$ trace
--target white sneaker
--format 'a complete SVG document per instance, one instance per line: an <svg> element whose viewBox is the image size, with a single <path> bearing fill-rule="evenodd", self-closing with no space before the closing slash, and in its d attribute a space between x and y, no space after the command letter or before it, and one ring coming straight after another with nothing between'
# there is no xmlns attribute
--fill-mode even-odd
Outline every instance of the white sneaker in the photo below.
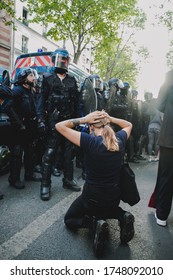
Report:
<svg viewBox="0 0 173 280"><path fill-rule="evenodd" d="M153 156L149 156L148 158L148 162L151 162L149 163L154 162L154 157Z"/></svg>
<svg viewBox="0 0 173 280"><path fill-rule="evenodd" d="M167 225L167 221L166 220L162 220L158 219L156 214L155 212L155 216L157 224L164 227Z"/></svg>

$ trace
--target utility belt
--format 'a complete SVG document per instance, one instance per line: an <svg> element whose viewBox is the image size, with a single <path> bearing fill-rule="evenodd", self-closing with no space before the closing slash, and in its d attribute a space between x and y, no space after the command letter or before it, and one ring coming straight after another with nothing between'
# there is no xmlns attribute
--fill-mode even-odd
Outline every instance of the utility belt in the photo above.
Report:
<svg viewBox="0 0 173 280"><path fill-rule="evenodd" d="M71 117L71 114L69 113L63 113L61 110L60 112L57 108L55 109L54 110L51 115L51 119L54 121L62 121L68 119L72 118Z"/></svg>
<svg viewBox="0 0 173 280"><path fill-rule="evenodd" d="M37 117L28 117L30 118L27 117L25 118L23 118L23 122L36 121L37 119Z"/></svg>
<svg viewBox="0 0 173 280"><path fill-rule="evenodd" d="M23 118L22 120L23 124L27 127L29 126L30 127L32 125L36 126L37 124L37 117L31 117L29 118Z"/></svg>

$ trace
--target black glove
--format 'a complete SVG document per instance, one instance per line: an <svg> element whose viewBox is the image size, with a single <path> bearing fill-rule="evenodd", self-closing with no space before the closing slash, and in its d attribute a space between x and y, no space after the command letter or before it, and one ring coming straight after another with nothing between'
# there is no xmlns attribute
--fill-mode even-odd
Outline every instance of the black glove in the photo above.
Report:
<svg viewBox="0 0 173 280"><path fill-rule="evenodd" d="M7 98L12 98L12 92L10 88L11 87L9 87L5 85L0 84L0 97L2 98L4 98L9 97Z"/></svg>
<svg viewBox="0 0 173 280"><path fill-rule="evenodd" d="M46 132L47 131L45 123L41 120L38 120L38 126L37 126L39 134L44 135Z"/></svg>

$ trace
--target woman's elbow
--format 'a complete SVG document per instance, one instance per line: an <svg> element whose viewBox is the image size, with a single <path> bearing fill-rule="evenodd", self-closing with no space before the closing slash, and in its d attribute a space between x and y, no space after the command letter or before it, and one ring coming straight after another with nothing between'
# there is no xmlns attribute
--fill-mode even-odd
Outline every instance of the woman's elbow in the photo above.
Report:
<svg viewBox="0 0 173 280"><path fill-rule="evenodd" d="M58 132L60 129L60 124L58 123L56 123L55 128Z"/></svg>

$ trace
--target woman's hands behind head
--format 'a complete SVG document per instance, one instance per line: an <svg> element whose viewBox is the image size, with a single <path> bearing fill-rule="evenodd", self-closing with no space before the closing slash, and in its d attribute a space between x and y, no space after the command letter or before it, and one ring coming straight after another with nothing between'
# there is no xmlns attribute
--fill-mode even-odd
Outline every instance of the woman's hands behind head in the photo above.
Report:
<svg viewBox="0 0 173 280"><path fill-rule="evenodd" d="M108 114L104 111L94 111L96 112L91 112L91 113L85 116L85 119L86 123L93 124L99 122L100 119L107 118L109 123L109 118L110 118Z"/></svg>

